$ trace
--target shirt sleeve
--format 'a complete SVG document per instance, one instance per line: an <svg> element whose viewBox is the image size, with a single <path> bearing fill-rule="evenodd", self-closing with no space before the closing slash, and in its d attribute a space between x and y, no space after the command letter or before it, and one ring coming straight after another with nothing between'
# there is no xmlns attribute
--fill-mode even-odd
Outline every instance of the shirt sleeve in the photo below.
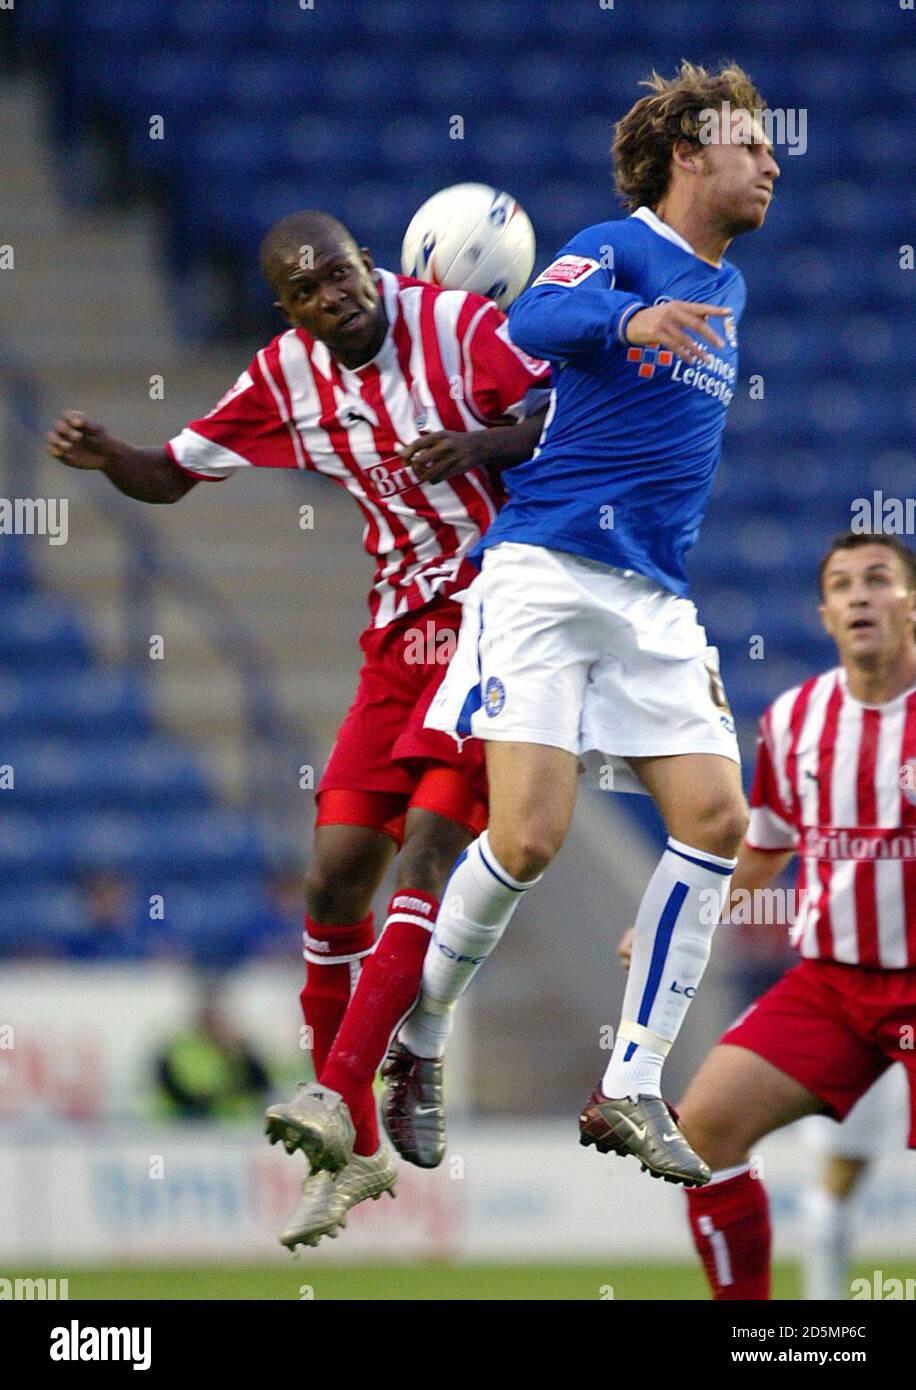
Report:
<svg viewBox="0 0 916 1390"><path fill-rule="evenodd" d="M630 292L627 259L623 236L612 223L577 234L509 309L509 325L514 341L527 351L551 361L561 361L623 343L626 324L635 312L647 306L639 294Z"/></svg>
<svg viewBox="0 0 916 1390"><path fill-rule="evenodd" d="M223 480L239 469L251 467L289 468L297 466L293 427L282 418L279 407L256 358L206 416L188 423L183 430L166 444L166 449L175 463L193 477L207 481Z"/></svg>
<svg viewBox="0 0 916 1390"><path fill-rule="evenodd" d="M545 407L549 399L550 363L525 354L511 339L505 315L492 303L474 321L469 337L463 345L466 403L480 420L489 422L507 414L521 420Z"/></svg>
<svg viewBox="0 0 916 1390"><path fill-rule="evenodd" d="M750 812L746 841L750 848L764 851L785 852L797 848L799 836L798 828L791 823L791 813L785 805L780 792L772 734L769 718L766 714L760 724L755 772L749 800Z"/></svg>

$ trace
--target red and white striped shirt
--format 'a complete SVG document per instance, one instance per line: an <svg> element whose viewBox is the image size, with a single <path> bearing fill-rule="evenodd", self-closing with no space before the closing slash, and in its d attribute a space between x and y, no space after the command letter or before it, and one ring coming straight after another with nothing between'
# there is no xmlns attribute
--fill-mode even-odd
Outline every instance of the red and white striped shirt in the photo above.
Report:
<svg viewBox="0 0 916 1390"><path fill-rule="evenodd" d="M298 327L286 331L256 355L249 367L208 415L191 423L166 445L174 462L197 478L223 479L239 468L295 468L319 471L347 490L364 513L364 547L377 563L369 602L372 626L382 628L396 618L466 587L476 573L465 557L495 516L502 494L485 467L435 484L421 484L394 448L436 430L476 430L506 414L523 417L527 392L548 386L549 365L527 356L510 342L505 317L490 300L469 292L441 289L381 269L375 273L390 325L383 346L371 361L352 371L335 360L326 346Z"/></svg>
<svg viewBox="0 0 916 1390"><path fill-rule="evenodd" d="M849 695L845 672L839 667L779 696L761 720L747 844L765 850L796 850L800 857L799 894L802 905L793 936L803 956L875 968L896 969L916 966L916 688L883 705L866 705Z"/></svg>

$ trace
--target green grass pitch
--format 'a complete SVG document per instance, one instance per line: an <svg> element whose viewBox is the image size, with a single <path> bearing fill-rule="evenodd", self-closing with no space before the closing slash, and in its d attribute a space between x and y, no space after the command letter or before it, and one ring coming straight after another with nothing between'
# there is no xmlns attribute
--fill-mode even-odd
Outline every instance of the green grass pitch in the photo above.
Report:
<svg viewBox="0 0 916 1390"><path fill-rule="evenodd" d="M109 1300L249 1300L458 1301L657 1300L704 1300L709 1297L701 1271L694 1265L654 1264L468 1266L440 1264L329 1266L310 1267L307 1260L297 1259L286 1266L116 1267L93 1269L20 1269L5 1276L68 1278L70 1299ZM800 1292L799 1270L796 1265L784 1263L774 1267L773 1299L798 1299ZM885 1276L903 1278L914 1271L881 1262ZM864 1266L851 1272L871 1277L871 1270Z"/></svg>

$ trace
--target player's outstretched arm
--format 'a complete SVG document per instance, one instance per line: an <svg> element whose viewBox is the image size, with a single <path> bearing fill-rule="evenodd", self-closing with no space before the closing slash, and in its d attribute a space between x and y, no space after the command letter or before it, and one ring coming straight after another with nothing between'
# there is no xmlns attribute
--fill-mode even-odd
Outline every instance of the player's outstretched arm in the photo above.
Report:
<svg viewBox="0 0 916 1390"><path fill-rule="evenodd" d="M164 448L138 448L112 437L99 425L89 421L79 411L67 411L55 423L47 437L49 454L72 468L102 471L120 491L134 499L150 503L173 503L196 485L196 481L177 466Z"/></svg>
<svg viewBox="0 0 916 1390"><path fill-rule="evenodd" d="M546 414L546 408L518 423L499 424L483 430L462 432L454 431L441 431L424 435L401 449L401 456L413 469L421 483L438 482L465 472L474 465L485 465L498 471L523 462L530 458L539 440Z"/></svg>
<svg viewBox="0 0 916 1390"><path fill-rule="evenodd" d="M659 345L668 348L692 366L706 362L709 352L698 339L704 340L714 348L722 348L724 340L708 320L733 314L731 307L677 300L647 307L637 295L606 288L589 288L588 284L572 288L535 282L508 311L512 340L525 351L553 362L617 345Z"/></svg>
<svg viewBox="0 0 916 1390"><path fill-rule="evenodd" d="M794 856L796 850L763 850L750 846L745 841L740 848L736 867L731 879L730 890L733 897L737 894L766 887L778 877Z"/></svg>
<svg viewBox="0 0 916 1390"><path fill-rule="evenodd" d="M554 283L540 283L536 280L509 309L508 318L512 341L524 351L540 359L559 361L609 348L623 342L622 331L631 316L646 306L639 295L608 288L591 288L589 284L564 287Z"/></svg>

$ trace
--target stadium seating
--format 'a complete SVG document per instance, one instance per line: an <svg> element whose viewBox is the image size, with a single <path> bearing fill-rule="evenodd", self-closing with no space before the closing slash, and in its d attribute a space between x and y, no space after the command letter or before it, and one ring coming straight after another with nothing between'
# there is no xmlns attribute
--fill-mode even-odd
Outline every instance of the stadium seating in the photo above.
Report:
<svg viewBox="0 0 916 1390"><path fill-rule="evenodd" d="M350 0L341 25L339 7L302 8L280 0L34 0L14 11L26 58L49 72L62 172L80 151L107 143L122 183L86 178L65 185L72 198L153 197L165 215L163 247L183 331L272 336L277 324L253 252L272 220L297 207L323 205L342 216L384 265L397 266L402 232L414 208L435 189L466 178L507 185L526 207L537 231L541 266L577 227L621 213L610 184L609 152L614 122L654 66L669 72L683 54L714 64L729 54L743 59L773 107L803 107L809 122L804 156L777 149L784 173L764 232L732 250L748 281L749 303L742 329L742 383L758 375L766 390L758 401L740 390L733 404L713 506L691 566L698 606L721 652L727 685L743 732L778 691L834 658L817 622L813 578L825 540L850 525L849 499L878 487L910 491L916 400L898 330L913 313L914 276L899 271L899 246L911 240L916 194L902 176L916 146L916 64L907 14L856 0L773 0L765 6L638 6L575 6L558 1L417 5L408 0ZM0 660L13 668L0 682L0 728L16 726L38 755L39 786L50 785L57 739L67 734L70 713L54 692L66 680L70 710L106 709L118 724L119 756L138 759L135 800L205 796L177 753L153 772L140 748L150 729L142 695L128 675L94 669L83 636L67 610L30 592L7 556ZM172 817L145 840L137 824L139 853L183 853ZM79 824L47 820L47 835L65 856L90 839ZM100 803L112 806L119 794L98 773ZM148 138L153 114L165 117L166 139ZM15 671L25 661L33 666L32 696ZM868 107L849 110L848 91L868 92ZM751 660L749 638L765 637L765 659ZM463 139L448 138L454 115L464 118ZM878 36L882 55L873 59L868 43Z"/></svg>
<svg viewBox="0 0 916 1390"><path fill-rule="evenodd" d="M270 867L267 836L253 814L221 805L200 764L184 742L154 727L147 690L139 673L101 664L72 607L33 582L21 543L15 537L0 546L0 763L13 769L15 803L4 804L0 830L0 955L86 953L92 942L85 883L95 875L120 877L133 907L120 938L108 946L109 957L167 954L208 964L229 964L245 954L247 939L254 941L263 912L265 879ZM150 918L149 898L161 894L166 910L162 922Z"/></svg>

